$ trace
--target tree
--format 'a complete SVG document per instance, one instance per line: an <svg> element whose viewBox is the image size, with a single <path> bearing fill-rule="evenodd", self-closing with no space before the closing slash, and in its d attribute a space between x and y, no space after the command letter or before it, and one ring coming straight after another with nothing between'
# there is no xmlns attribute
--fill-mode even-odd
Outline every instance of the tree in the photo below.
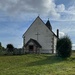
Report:
<svg viewBox="0 0 75 75"><path fill-rule="evenodd" d="M1 46L1 41L0 43L0 48Z"/></svg>
<svg viewBox="0 0 75 75"><path fill-rule="evenodd" d="M0 51L2 48L1 42L0 41Z"/></svg>
<svg viewBox="0 0 75 75"><path fill-rule="evenodd" d="M0 41L0 50L4 50L5 49L2 45Z"/></svg>
<svg viewBox="0 0 75 75"><path fill-rule="evenodd" d="M13 50L14 48L12 44L7 44L7 48L8 52L13 52Z"/></svg>
<svg viewBox="0 0 75 75"><path fill-rule="evenodd" d="M0 41L0 55L4 55L5 53L5 49L2 45Z"/></svg>
<svg viewBox="0 0 75 75"><path fill-rule="evenodd" d="M57 51L57 55L63 58L66 58L71 56L72 48L72 44L70 38L68 36L64 36L64 37L59 39L57 42L57 46L56 47Z"/></svg>

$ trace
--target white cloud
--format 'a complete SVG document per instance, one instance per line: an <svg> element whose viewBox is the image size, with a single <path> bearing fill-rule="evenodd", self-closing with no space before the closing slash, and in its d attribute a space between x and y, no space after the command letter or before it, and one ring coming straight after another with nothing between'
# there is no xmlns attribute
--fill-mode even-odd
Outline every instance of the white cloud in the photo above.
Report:
<svg viewBox="0 0 75 75"><path fill-rule="evenodd" d="M43 15L48 15L55 18L59 18L60 16L60 14L56 12L58 11L54 10L56 9L56 5L54 1L55 0L7 0L3 1L5 0L0 0L0 10L4 11L11 15L15 15L13 16L18 15L24 14L24 15L28 13L28 14L35 13Z"/></svg>
<svg viewBox="0 0 75 75"><path fill-rule="evenodd" d="M75 21L75 5L71 5L69 8L68 6L68 9L64 12L67 13L67 19Z"/></svg>
<svg viewBox="0 0 75 75"><path fill-rule="evenodd" d="M72 46L75 46L75 44L72 44Z"/></svg>
<svg viewBox="0 0 75 75"><path fill-rule="evenodd" d="M72 5L66 8L67 7L63 4L56 5L55 2L55 0L0 0L0 11L3 11L9 15L13 16L16 17L14 16L19 17L17 16L21 17L22 20L22 18L25 19L24 17L26 16L27 19L27 15L30 16L31 14L32 17L39 14L42 16L46 16L51 18L52 19L59 20L64 21L62 20L67 21L71 21L69 20L74 21L75 21L75 5L73 4L74 2L72 4Z"/></svg>
<svg viewBox="0 0 75 75"><path fill-rule="evenodd" d="M75 44L72 44L72 50L75 50Z"/></svg>
<svg viewBox="0 0 75 75"><path fill-rule="evenodd" d="M75 5L73 5L69 6L66 10L64 5L62 5L62 6L58 6L57 10L60 11L60 12L59 13L61 14L61 19L65 21L75 21ZM59 8L59 9L58 10L58 8ZM60 13L61 12L63 12L61 13Z"/></svg>
<svg viewBox="0 0 75 75"><path fill-rule="evenodd" d="M57 9L56 7L57 12L64 12L65 10L65 5L63 4L57 5Z"/></svg>
<svg viewBox="0 0 75 75"><path fill-rule="evenodd" d="M65 33L60 31L59 34L60 39L61 37L65 36Z"/></svg>

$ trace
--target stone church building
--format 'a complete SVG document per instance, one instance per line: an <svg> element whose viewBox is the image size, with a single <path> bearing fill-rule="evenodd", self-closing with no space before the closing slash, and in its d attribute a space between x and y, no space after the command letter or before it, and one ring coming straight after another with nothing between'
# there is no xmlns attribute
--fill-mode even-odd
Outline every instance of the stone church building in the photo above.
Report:
<svg viewBox="0 0 75 75"><path fill-rule="evenodd" d="M23 35L23 48L26 53L56 53L56 43L59 35L59 31L57 28L57 35L54 35L56 34L52 31L52 27L49 20L46 22L46 25L39 16L35 19L35 20L30 26L27 30Z"/></svg>

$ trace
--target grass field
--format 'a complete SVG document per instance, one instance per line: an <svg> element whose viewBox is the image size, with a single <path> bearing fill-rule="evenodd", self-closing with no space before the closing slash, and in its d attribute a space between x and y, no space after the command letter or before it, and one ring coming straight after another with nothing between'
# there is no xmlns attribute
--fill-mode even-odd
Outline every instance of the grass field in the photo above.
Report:
<svg viewBox="0 0 75 75"><path fill-rule="evenodd" d="M54 56L55 55L47 54L26 54L28 55L14 56L0 56L0 75L75 75L75 57L73 53L72 57L69 58L65 60L62 59Z"/></svg>

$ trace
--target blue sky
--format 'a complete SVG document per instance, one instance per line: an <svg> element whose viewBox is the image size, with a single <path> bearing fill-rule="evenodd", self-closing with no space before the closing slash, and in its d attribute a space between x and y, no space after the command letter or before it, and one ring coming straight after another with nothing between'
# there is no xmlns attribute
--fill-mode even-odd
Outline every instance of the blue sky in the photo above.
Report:
<svg viewBox="0 0 75 75"><path fill-rule="evenodd" d="M48 19L48 17L50 21L54 32L56 33L56 29L59 29L60 31L60 37L65 36L63 35L68 35L71 39L74 47L75 45L75 39L74 41L75 37L75 0L0 0L0 42L2 42L2 44L5 48L7 44L10 43L14 45L14 47L18 47L18 48L22 47L22 40L23 42L22 36L23 34L35 19L38 15L41 17L44 22L46 22Z"/></svg>

